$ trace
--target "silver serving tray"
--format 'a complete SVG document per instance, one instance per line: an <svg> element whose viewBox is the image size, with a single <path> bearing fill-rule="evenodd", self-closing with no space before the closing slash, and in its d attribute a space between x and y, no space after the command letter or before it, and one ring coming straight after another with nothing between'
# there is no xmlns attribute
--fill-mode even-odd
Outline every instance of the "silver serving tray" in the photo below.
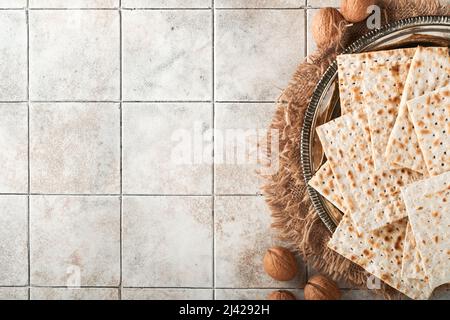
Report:
<svg viewBox="0 0 450 320"><path fill-rule="evenodd" d="M420 46L450 46L450 17L442 16L424 16L402 20L385 26L380 29L372 31L352 44L344 53L356 53L363 52ZM333 119L340 115L339 96L337 82L337 64L335 61L327 70L316 87L305 115L301 136L301 161L306 184L325 161L322 148L315 132L316 127ZM333 232L342 217L342 213L312 188L308 186L308 192L318 214L327 227Z"/></svg>

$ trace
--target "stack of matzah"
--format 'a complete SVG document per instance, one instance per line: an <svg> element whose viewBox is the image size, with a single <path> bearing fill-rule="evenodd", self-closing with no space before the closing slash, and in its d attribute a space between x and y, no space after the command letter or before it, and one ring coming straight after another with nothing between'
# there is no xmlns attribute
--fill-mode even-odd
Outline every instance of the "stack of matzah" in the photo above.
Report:
<svg viewBox="0 0 450 320"><path fill-rule="evenodd" d="M317 128L317 132L328 160L318 171L309 184L345 214L329 243L329 247L411 298L428 299L436 287L450 282L450 58L448 48L420 48L413 48L338 56L338 69L342 116Z"/></svg>

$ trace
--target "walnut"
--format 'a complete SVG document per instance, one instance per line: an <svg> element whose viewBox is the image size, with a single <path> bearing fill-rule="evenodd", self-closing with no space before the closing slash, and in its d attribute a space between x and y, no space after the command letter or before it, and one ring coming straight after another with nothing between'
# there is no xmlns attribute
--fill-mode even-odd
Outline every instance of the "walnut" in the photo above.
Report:
<svg viewBox="0 0 450 320"><path fill-rule="evenodd" d="M267 300L297 300L294 294L291 292L287 290L278 290L272 292L268 295Z"/></svg>
<svg viewBox="0 0 450 320"><path fill-rule="evenodd" d="M309 279L304 289L305 300L339 300L341 297L341 293L336 283L328 278L324 276L320 275L315 275Z"/></svg>
<svg viewBox="0 0 450 320"><path fill-rule="evenodd" d="M263 263L265 272L276 280L281 281L288 281L292 279L296 276L298 269L296 258L292 252L282 247L273 247L267 251L264 257Z"/></svg>

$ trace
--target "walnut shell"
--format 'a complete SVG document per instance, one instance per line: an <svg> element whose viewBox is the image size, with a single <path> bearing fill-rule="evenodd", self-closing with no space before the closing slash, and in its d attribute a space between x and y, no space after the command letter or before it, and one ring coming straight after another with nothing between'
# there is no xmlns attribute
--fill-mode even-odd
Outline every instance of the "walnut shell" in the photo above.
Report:
<svg viewBox="0 0 450 320"><path fill-rule="evenodd" d="M294 294L291 292L287 290L278 290L272 292L267 296L267 300L297 300Z"/></svg>
<svg viewBox="0 0 450 320"><path fill-rule="evenodd" d="M342 24L345 24L345 19L337 9L333 8L322 8L317 12L313 18L312 23L312 30L311 30L313 38L319 48L330 44L330 42L333 43L339 34L339 30L342 28Z"/></svg>
<svg viewBox="0 0 450 320"><path fill-rule="evenodd" d="M288 281L292 279L296 276L298 269L296 258L292 252L282 247L273 247L267 251L264 257L263 262L264 269L270 276L276 280L281 281Z"/></svg>
<svg viewBox="0 0 450 320"><path fill-rule="evenodd" d="M341 12L345 19L350 22L354 23L362 21L366 19L371 13L366 11L368 11L368 7L377 3L377 0L342 0L341 5Z"/></svg>
<svg viewBox="0 0 450 320"><path fill-rule="evenodd" d="M328 278L324 276L320 275L315 275L309 279L304 289L305 300L339 300L341 297L341 293L336 283Z"/></svg>

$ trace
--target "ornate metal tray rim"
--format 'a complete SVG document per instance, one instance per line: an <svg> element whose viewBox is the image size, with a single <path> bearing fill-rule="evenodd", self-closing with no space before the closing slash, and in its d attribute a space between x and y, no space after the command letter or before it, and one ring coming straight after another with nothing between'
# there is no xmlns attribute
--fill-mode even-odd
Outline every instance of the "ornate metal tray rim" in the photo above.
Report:
<svg viewBox="0 0 450 320"><path fill-rule="evenodd" d="M313 128L316 111L321 101L323 96L327 91L337 74L337 63L335 60L328 68L317 85L315 89L305 114L303 126L301 133L301 140L300 153L304 179L311 200L316 211L323 222L332 233L337 226L328 213L321 195L315 190L307 185L314 174L311 162L311 136ZM429 26L450 25L450 17L446 16L421 16L419 17L409 18L386 25L379 29L373 30L360 38L343 51L343 54L357 53L362 51L378 40L386 37L395 32L408 28L414 27L423 28Z"/></svg>

